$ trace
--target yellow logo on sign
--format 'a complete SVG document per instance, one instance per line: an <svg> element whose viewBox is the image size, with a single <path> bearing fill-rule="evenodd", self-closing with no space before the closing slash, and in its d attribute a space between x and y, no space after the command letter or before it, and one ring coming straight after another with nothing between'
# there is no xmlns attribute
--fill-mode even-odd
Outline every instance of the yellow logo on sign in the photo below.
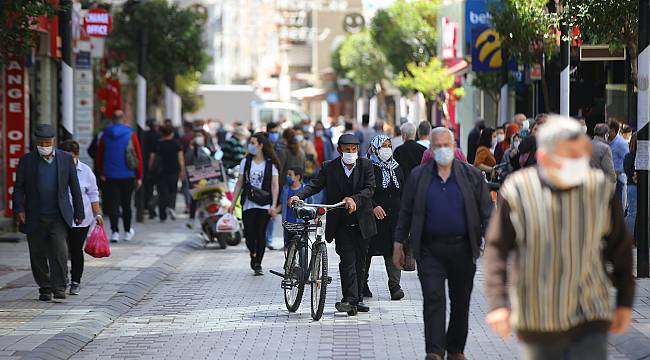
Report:
<svg viewBox="0 0 650 360"><path fill-rule="evenodd" d="M499 68L502 64L502 59L500 45L500 36L494 28L489 28L484 31L476 38L475 45L476 49L479 50L478 58L481 63L486 63L491 68Z"/></svg>

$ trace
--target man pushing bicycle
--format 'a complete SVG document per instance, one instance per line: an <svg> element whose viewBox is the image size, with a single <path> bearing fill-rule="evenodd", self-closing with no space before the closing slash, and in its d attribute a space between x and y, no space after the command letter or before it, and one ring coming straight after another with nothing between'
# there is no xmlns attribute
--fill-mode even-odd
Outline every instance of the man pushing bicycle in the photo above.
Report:
<svg viewBox="0 0 650 360"><path fill-rule="evenodd" d="M344 134L339 138L337 150L341 156L324 163L318 175L296 195L289 199L290 204L316 194L325 188L326 198L326 203L331 204L343 201L348 212L341 210L328 212L326 223L325 236L328 243L336 239L335 245L336 251L340 258L339 268L343 299L335 304L338 312L347 312L348 316L353 316L360 312L369 312L369 307L363 303L362 291L365 278L366 258L370 239L377 232L375 219L372 210L372 201L375 185L374 172L372 162L364 158L358 158L360 142L358 138L350 134Z"/></svg>

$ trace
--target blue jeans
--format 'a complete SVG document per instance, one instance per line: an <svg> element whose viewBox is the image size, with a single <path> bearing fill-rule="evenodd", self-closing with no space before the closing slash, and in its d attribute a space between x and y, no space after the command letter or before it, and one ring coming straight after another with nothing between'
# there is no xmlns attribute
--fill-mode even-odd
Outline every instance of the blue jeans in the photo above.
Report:
<svg viewBox="0 0 650 360"><path fill-rule="evenodd" d="M524 360L605 360L607 359L607 331L591 331L582 334L577 337L567 337L552 343L524 343L522 347Z"/></svg>
<svg viewBox="0 0 650 360"><path fill-rule="evenodd" d="M635 224L637 212L637 185L633 184L627 184L627 209L625 219L628 230L633 236L635 233Z"/></svg>
<svg viewBox="0 0 650 360"><path fill-rule="evenodd" d="M622 208L624 210L626 209L627 197L626 187L627 179L624 175L620 175L617 180L616 183L616 194L619 198L621 202Z"/></svg>
<svg viewBox="0 0 650 360"><path fill-rule="evenodd" d="M266 246L268 247L272 246L273 242L274 218L271 218L268 223L266 230Z"/></svg>

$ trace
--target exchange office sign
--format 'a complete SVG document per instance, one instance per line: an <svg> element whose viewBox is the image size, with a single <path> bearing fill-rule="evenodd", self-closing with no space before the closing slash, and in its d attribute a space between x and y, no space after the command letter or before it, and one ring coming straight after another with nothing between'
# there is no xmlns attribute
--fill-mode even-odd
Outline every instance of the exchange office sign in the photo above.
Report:
<svg viewBox="0 0 650 360"><path fill-rule="evenodd" d="M20 60L12 59L4 70L3 79L5 87L4 98L4 109L5 129L3 142L4 146L5 162L4 166L5 170L4 196L5 202L5 216L9 217L13 216L11 197L16 179L16 174L19 161L26 151L26 141L27 137L26 126L26 102L27 98L26 89L26 73L24 61Z"/></svg>
<svg viewBox="0 0 650 360"><path fill-rule="evenodd" d="M95 8L97 9L89 9L84 18L84 28L88 35L92 37L106 37L109 33L111 29L111 18L109 12L104 9Z"/></svg>

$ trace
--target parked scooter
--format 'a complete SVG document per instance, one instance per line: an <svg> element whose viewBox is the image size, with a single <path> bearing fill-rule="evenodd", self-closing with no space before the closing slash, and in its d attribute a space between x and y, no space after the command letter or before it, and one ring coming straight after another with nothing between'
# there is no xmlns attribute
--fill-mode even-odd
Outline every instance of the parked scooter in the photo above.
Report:
<svg viewBox="0 0 650 360"><path fill-rule="evenodd" d="M240 244L242 237L242 231L236 218L227 212L231 202L221 188L210 188L201 191L197 196L199 202L197 216L200 223L205 246L211 243L217 243L222 250L229 246L234 246Z"/></svg>

